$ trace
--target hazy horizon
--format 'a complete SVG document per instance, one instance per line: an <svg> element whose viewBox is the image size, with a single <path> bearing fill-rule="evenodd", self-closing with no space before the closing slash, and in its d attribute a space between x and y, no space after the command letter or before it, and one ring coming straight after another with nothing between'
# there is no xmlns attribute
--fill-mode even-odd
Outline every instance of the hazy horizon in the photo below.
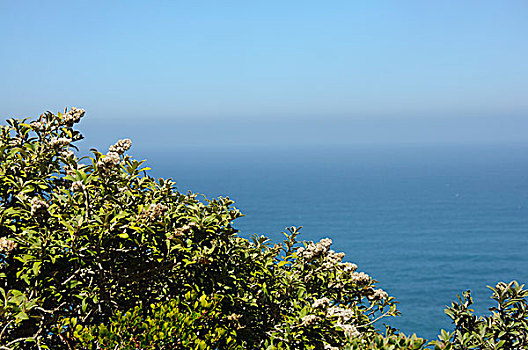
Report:
<svg viewBox="0 0 528 350"><path fill-rule="evenodd" d="M93 147L104 154L118 139L131 138L133 147L126 154L145 162L147 176L175 179L177 191L202 193L198 200L228 195L246 216L233 222L244 239L254 233L282 241L284 227L304 226L300 240L318 241L327 236L334 240L333 250L346 252L345 258L380 282L378 286L397 299L404 317L390 321L405 333L436 338L439 328L453 328L443 309L464 290L472 289L478 313L487 313L492 301L485 286L514 279L528 283L528 39L528 0L391 1L175 1L30 0L0 2L0 125L9 117L35 117L48 110L54 113L74 106L87 110L82 122L75 126L86 138L75 144L85 157ZM86 215L113 221L105 236L114 241L113 231L134 229L134 212L153 214L168 205L172 227L201 220L206 234L218 218L194 214L196 206L180 197L173 201L163 197L166 190L145 192L143 197L109 196L112 187L125 192L131 185L135 196L144 189L142 180L114 180L115 153L91 170L72 184L72 197L86 200ZM55 219L73 212L72 223L79 231L100 229L74 213L53 178L49 179L51 191L35 189L40 183L26 158L12 172L21 184L20 196L33 196L31 212L36 204L39 223L45 223L42 200L50 199L51 229L41 230L64 236ZM323 295L304 294L306 305ZM166 239L158 224L153 232ZM9 189L9 202L17 194ZM2 208L8 220L14 216ZM300 315L284 313L293 320ZM69 175L73 163L64 169Z"/></svg>
<svg viewBox="0 0 528 350"><path fill-rule="evenodd" d="M528 129L528 48L525 38L528 23L525 19L528 4L524 1L468 1L438 3L410 1L394 3L357 2L334 2L329 4L307 1L252 3L238 1L218 2L107 2L99 1L66 3L58 1L1 2L0 7L0 65L0 118L37 115L46 110L55 112L73 106L86 108L86 119L80 127L94 143L103 143L119 137L133 137L138 145L159 146L162 140L170 140L170 145L195 144L261 145L344 144L514 144L526 142L522 131Z"/></svg>

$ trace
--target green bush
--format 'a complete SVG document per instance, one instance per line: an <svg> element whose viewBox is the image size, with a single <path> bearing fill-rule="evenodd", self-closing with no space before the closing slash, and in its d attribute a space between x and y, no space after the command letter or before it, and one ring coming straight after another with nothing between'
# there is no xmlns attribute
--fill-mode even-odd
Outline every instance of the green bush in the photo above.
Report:
<svg viewBox="0 0 528 350"><path fill-rule="evenodd" d="M343 350L412 350L423 349L425 342L425 340L414 335L409 337L403 334L394 334L392 329L383 335L379 333L372 333L367 337L352 339Z"/></svg>
<svg viewBox="0 0 528 350"><path fill-rule="evenodd" d="M382 317L399 315L394 299L375 287L376 281L349 262L343 262L344 254L331 251L331 239L323 239L317 243L298 241L299 228L288 228L283 242L273 244L264 236L240 237L232 224L241 214L230 199L222 197L201 201L195 193L179 193L171 180L155 179L147 175L144 161L136 161L126 154L131 145L130 139L120 140L104 154L94 149L90 157L77 158L75 143L83 137L74 127L84 115L84 110L73 108L65 113L44 113L36 121L11 119L0 130L0 349L350 349L379 350L424 348L424 340L415 336L408 337L387 326L385 335L376 327ZM439 349L527 349L527 290L513 282L496 286L491 297L499 303L491 316L475 317L469 307L472 301L468 292L447 310L455 325L454 333L443 331L438 340L427 345Z"/></svg>
<svg viewBox="0 0 528 350"><path fill-rule="evenodd" d="M84 110L73 109L54 115L48 112L33 121L12 119L0 130L0 222L1 276L0 341L6 348L72 348L86 343L87 334L92 334L94 343L103 344L102 332L121 322L127 313L155 322L160 319L150 306L154 305L192 313L201 312L179 303L188 292L209 296L215 303L215 318L232 320L209 334L237 334L233 344L249 348L305 348L342 347L350 339L365 337L375 330L375 321L381 317L398 314L393 298L375 287L375 281L352 264L342 262L344 254L331 251L331 240L324 239L317 243L297 241L298 228L289 228L283 243L273 244L264 237L255 236L250 240L239 237L231 222L241 216L228 197L202 201L193 193L182 194L176 191L173 181L148 177L142 162L125 155L131 145L130 140L120 140L105 153L93 150L91 157L77 158L74 143L83 137L73 127L84 115Z"/></svg>
<svg viewBox="0 0 528 350"><path fill-rule="evenodd" d="M175 299L165 302L151 305L151 312L146 315L142 307L136 307L125 313L117 312L109 321L98 326L83 327L75 325L72 334L67 334L68 339L72 337L79 340L77 346L84 348L117 349L216 349L220 348L241 349L236 343L236 332L229 328L230 324L237 321L222 316L218 309L219 298L212 299L204 295L197 297L196 293L188 292L183 299ZM70 323L67 319L64 325L67 329Z"/></svg>
<svg viewBox="0 0 528 350"><path fill-rule="evenodd" d="M474 310L469 308L473 302L469 291L465 292L462 297L458 297L459 301L446 309L446 313L453 321L455 329L452 333L442 331L438 341L432 342L436 349L484 349L488 350L497 349L528 349L528 303L526 299L528 291L523 289L524 285L519 285L515 280L508 284L500 282L494 287L489 287L492 291L492 299L496 301L497 306L490 309L491 315L478 317L473 314Z"/></svg>

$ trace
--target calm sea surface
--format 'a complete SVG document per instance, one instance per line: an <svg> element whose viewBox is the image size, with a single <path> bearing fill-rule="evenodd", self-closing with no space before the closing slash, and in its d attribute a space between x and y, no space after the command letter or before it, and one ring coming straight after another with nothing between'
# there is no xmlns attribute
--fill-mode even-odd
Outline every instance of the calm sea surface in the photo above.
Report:
<svg viewBox="0 0 528 350"><path fill-rule="evenodd" d="M515 279L523 283L528 281L528 147L517 147L443 147L437 146L417 147L339 147L330 147L278 147L271 149L212 148L208 149L181 149L159 153L136 154L137 158L148 158L152 176L173 177L180 191L191 190L209 196L230 196L246 216L238 220L235 225L245 237L253 233L263 234L275 240L283 239L281 233L287 226L303 226L301 239L316 240L329 236L334 242L334 250L346 252L346 260L353 262L380 282L379 286L398 299L403 316L388 322L406 333L415 333L429 339L436 337L440 328L451 328L451 322L442 310L463 291L470 289L476 302L475 309L485 313L492 303L487 285Z"/></svg>

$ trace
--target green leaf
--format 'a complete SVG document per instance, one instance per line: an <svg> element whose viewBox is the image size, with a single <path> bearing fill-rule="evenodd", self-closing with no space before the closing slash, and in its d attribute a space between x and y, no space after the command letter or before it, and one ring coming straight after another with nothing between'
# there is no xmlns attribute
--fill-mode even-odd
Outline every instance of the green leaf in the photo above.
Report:
<svg viewBox="0 0 528 350"><path fill-rule="evenodd" d="M27 312L21 311L15 316L17 320L18 322L19 320L19 322L24 320L28 320L29 318L29 316L25 313Z"/></svg>

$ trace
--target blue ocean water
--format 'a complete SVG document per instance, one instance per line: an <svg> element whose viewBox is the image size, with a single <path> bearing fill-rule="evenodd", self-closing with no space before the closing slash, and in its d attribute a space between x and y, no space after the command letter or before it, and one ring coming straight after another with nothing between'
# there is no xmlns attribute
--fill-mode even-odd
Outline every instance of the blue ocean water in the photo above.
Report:
<svg viewBox="0 0 528 350"><path fill-rule="evenodd" d="M153 169L150 175L174 178L180 191L191 190L209 196L229 196L246 216L238 220L235 225L244 237L254 233L263 234L275 240L283 239L281 232L288 226L303 226L301 238L314 241L328 236L334 240L334 250L346 252L345 260L355 262L359 268L379 281L379 285L400 302L399 308L404 316L386 321L406 333L415 333L429 339L435 338L441 328L451 329L451 322L442 310L462 292L471 289L477 312L485 313L492 303L487 285L515 279L524 284L528 281L528 146L411 146L359 147L347 146L251 148L182 148L161 152L148 152L148 163Z"/></svg>

